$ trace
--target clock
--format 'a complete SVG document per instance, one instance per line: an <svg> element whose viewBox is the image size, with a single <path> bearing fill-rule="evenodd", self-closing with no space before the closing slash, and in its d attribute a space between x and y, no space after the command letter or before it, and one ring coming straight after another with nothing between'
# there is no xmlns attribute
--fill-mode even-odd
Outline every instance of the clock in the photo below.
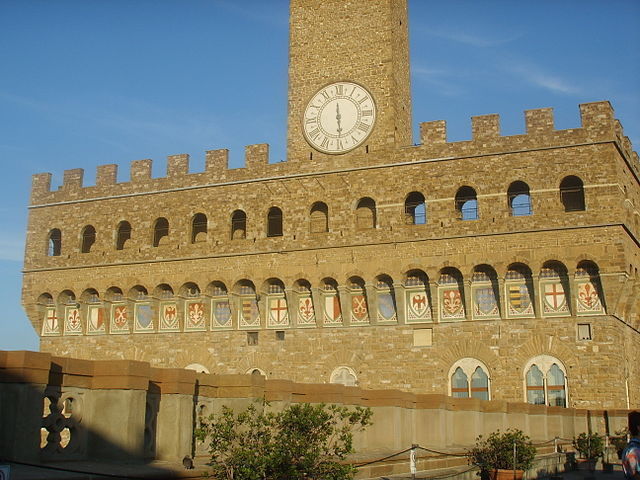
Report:
<svg viewBox="0 0 640 480"><path fill-rule="evenodd" d="M308 143L317 150L329 154L343 154L363 144L373 129L376 118L376 107L371 93L361 85L345 81L330 84L322 88L311 97L304 111L303 120L303 133Z"/></svg>

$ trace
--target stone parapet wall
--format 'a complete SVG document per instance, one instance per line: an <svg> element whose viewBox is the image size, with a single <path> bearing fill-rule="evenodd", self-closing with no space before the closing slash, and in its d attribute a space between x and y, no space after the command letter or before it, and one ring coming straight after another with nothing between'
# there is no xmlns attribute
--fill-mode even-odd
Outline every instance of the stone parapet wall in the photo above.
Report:
<svg viewBox="0 0 640 480"><path fill-rule="evenodd" d="M525 111L526 134L506 136L500 135L498 114L472 117L472 140L449 143L446 139L446 125L444 121L421 123L421 144L366 153L357 151L338 156L326 156L321 160L269 163L269 148L267 144L250 145L245 148L245 168L228 169L228 151L224 149L206 151L205 172L189 174L189 154L168 155L166 177L156 178L151 177L152 159L132 161L130 169L130 182L117 182L117 164L99 165L93 186L84 186L84 169L66 169L60 189L51 191L51 173L34 174L32 183L31 207L40 207L51 204L143 195L178 189L184 191L209 187L257 182L319 175L332 170L340 171L429 160L450 162L467 158L538 151L602 144L615 144L636 180L640 175L640 163L629 139L624 134L620 122L614 118L614 112L608 101L580 104L581 126L576 128L555 130L551 108ZM594 168L598 162L589 163L589 169ZM327 158L331 158L331 167L327 168Z"/></svg>
<svg viewBox="0 0 640 480"><path fill-rule="evenodd" d="M159 369L138 361L94 361L57 357L42 353L1 351L0 358L0 420L3 427L0 434L0 454L4 459L32 462L60 460L137 461L156 459L178 461L194 452L205 455L205 446L193 443L192 430L199 416L220 412L223 405L242 409L255 400L266 399L274 410L295 402L326 403L367 406L373 409L373 427L356 435L355 444L359 459L371 459L406 449L413 444L442 451L460 452L472 446L477 435L485 435L497 429L520 428L536 443L551 441L557 437L565 442L579 433L589 429L604 434L613 433L625 425L627 410L583 410L474 399L457 399L443 395L415 394L393 390L369 390L339 385L302 384L284 380L268 380L258 375L208 375L182 369Z"/></svg>

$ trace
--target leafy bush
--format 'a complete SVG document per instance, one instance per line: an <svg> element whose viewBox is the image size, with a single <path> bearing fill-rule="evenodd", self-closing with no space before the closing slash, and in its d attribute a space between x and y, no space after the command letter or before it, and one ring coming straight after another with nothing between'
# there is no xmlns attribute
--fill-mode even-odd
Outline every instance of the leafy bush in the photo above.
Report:
<svg viewBox="0 0 640 480"><path fill-rule="evenodd" d="M626 446L627 442L627 436L629 432L628 428L625 427L615 432L615 436L610 437L610 441L617 454L618 458L621 458L623 450Z"/></svg>
<svg viewBox="0 0 640 480"><path fill-rule="evenodd" d="M475 447L468 452L470 463L478 465L483 473L495 469L514 469L514 442L516 447L516 459L515 470L528 470L532 465L536 454L536 450L529 438L521 430L513 429L508 429L501 434L500 430L491 433L487 438L483 438L482 435L477 438Z"/></svg>
<svg viewBox="0 0 640 480"><path fill-rule="evenodd" d="M200 441L209 441L213 479L222 480L338 480L353 479L356 469L350 465L340 463L348 454L353 453L353 432L364 429L371 424L372 409L360 407L351 408L334 405L314 405L301 403L289 405L280 412L259 412L254 403L236 415L231 408L224 406L220 415L212 415L206 420L201 418L201 426L196 431L196 436Z"/></svg>
<svg viewBox="0 0 640 480"><path fill-rule="evenodd" d="M596 433L583 433L573 439L573 446L579 454L580 458L591 460L596 459L603 456L604 450L604 437L603 437Z"/></svg>

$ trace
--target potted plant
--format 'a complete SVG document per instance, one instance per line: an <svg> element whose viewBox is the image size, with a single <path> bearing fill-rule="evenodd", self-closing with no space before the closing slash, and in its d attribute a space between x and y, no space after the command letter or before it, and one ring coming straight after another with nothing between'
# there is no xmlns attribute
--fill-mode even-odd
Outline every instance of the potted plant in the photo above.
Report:
<svg viewBox="0 0 640 480"><path fill-rule="evenodd" d="M615 431L615 436L610 437L610 441L613 448L616 452L618 460L622 458L622 453L627 444L628 440L627 436L629 432L628 428L624 427L622 429Z"/></svg>
<svg viewBox="0 0 640 480"><path fill-rule="evenodd" d="M603 437L596 433L582 433L573 439L573 446L578 453L577 466L578 470L585 470L594 471L597 460L604 455L604 437Z"/></svg>
<svg viewBox="0 0 640 480"><path fill-rule="evenodd" d="M476 446L468 452L469 458L469 463L474 464L480 467L480 477L485 478L491 478L491 480L507 480L522 479L525 471L531 468L536 454L536 449L528 438L521 430L513 429L508 429L503 432L499 430L492 433L486 438L479 436L476 440Z"/></svg>

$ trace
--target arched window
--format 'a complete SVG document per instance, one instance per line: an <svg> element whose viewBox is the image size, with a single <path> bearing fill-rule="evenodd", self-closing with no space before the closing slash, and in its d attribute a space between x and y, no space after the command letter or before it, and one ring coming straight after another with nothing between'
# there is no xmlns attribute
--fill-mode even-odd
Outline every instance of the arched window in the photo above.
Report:
<svg viewBox="0 0 640 480"><path fill-rule="evenodd" d="M585 207L584 188L582 180L576 176L566 176L560 184L560 198L566 212L577 211L584 211Z"/></svg>
<svg viewBox="0 0 640 480"><path fill-rule="evenodd" d="M526 401L531 404L554 406L567 407L567 393L566 370L560 361L553 357L546 355L540 355L530 360L525 367L525 391Z"/></svg>
<svg viewBox="0 0 640 480"><path fill-rule="evenodd" d="M311 208L310 215L310 233L321 233L328 232L328 208L326 204L322 202L315 202Z"/></svg>
<svg viewBox="0 0 640 480"><path fill-rule="evenodd" d="M347 386L357 386L358 382L357 377L354 370L346 366L342 366L335 369L332 373L330 377L330 383L335 384L341 384Z"/></svg>
<svg viewBox="0 0 640 480"><path fill-rule="evenodd" d="M261 377L261 376L266 378L266 373L262 370L260 368L255 367L251 368L245 373L254 377Z"/></svg>
<svg viewBox="0 0 640 480"><path fill-rule="evenodd" d="M405 224L421 225L426 223L426 213L425 198L420 192L411 192L407 197L405 201Z"/></svg>
<svg viewBox="0 0 640 480"><path fill-rule="evenodd" d="M508 202L510 210L512 216L527 216L532 214L531 201L529 186L525 182L519 181L515 181L508 187Z"/></svg>
<svg viewBox="0 0 640 480"><path fill-rule="evenodd" d="M487 367L483 363L476 359L472 358L463 358L457 362L451 367L449 375L450 381L450 395L455 398L476 398L484 400L490 400L490 380Z"/></svg>
<svg viewBox="0 0 640 480"><path fill-rule="evenodd" d="M191 239L191 243L195 243L202 242L206 241L207 236L208 224L206 215L202 213L199 213L194 216L192 220Z"/></svg>
<svg viewBox="0 0 640 480"><path fill-rule="evenodd" d="M96 232L95 228L91 225L86 225L82 231L81 237L81 253L89 253L96 240Z"/></svg>
<svg viewBox="0 0 640 480"><path fill-rule="evenodd" d="M156 220L154 225L153 246L158 247L166 236L167 238L169 234L169 223L167 219L163 217L161 217Z"/></svg>
<svg viewBox="0 0 640 480"><path fill-rule="evenodd" d="M240 239L246 239L246 213L241 210L237 210L233 212L231 220L231 240Z"/></svg>
<svg viewBox="0 0 640 480"><path fill-rule="evenodd" d="M123 221L118 224L116 235L116 250L124 250L126 243L131 237L131 227L130 223L126 221Z"/></svg>
<svg viewBox="0 0 640 480"><path fill-rule="evenodd" d="M458 367L455 371L451 378L451 396L455 398L469 398L469 386L468 379L467 375L463 372L462 368Z"/></svg>
<svg viewBox="0 0 640 480"><path fill-rule="evenodd" d="M193 363L183 367L185 368L183 369L196 371L198 373L203 373L208 374L210 373L208 369L204 366L198 363Z"/></svg>
<svg viewBox="0 0 640 480"><path fill-rule="evenodd" d="M61 256L61 230L55 228L50 231L48 235L47 250L47 256Z"/></svg>
<svg viewBox="0 0 640 480"><path fill-rule="evenodd" d="M282 210L277 207L271 207L268 212L267 219L267 237L277 237L283 235L283 217Z"/></svg>
<svg viewBox="0 0 640 480"><path fill-rule="evenodd" d="M459 218L462 220L475 220L479 218L477 196L476 192L472 187L464 186L457 191L455 199L455 205L456 209L459 213Z"/></svg>
<svg viewBox="0 0 640 480"><path fill-rule="evenodd" d="M356 207L356 229L372 229L376 227L376 205L374 200L368 197L360 199Z"/></svg>

